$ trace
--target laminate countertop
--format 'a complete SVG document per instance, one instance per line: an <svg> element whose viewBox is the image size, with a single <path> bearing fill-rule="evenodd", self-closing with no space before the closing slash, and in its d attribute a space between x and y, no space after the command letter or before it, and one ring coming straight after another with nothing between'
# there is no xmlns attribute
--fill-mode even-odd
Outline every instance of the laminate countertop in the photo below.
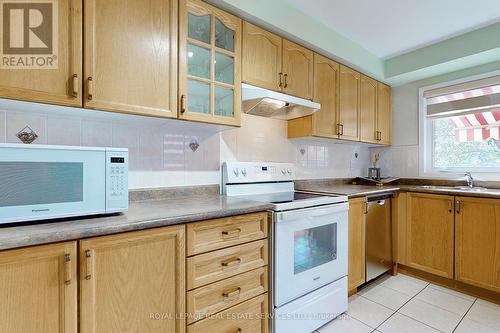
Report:
<svg viewBox="0 0 500 333"><path fill-rule="evenodd" d="M217 195L206 195L197 197L190 196L173 198L166 200L157 200L135 201L130 203L129 209L126 213L105 216L82 218L59 221L45 221L35 224L0 227L0 250L72 240L117 233L185 223L244 214L268 210L272 207L266 203Z"/></svg>

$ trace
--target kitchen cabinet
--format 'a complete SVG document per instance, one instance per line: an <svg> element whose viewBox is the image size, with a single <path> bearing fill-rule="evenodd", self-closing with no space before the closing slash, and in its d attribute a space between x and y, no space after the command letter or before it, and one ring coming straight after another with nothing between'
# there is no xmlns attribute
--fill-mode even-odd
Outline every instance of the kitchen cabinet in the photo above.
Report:
<svg viewBox="0 0 500 333"><path fill-rule="evenodd" d="M0 252L0 331L12 333L23 332L52 333L77 333L77 247L76 242L61 243Z"/></svg>
<svg viewBox="0 0 500 333"><path fill-rule="evenodd" d="M282 64L283 80L282 85L284 93L308 99L313 99L313 52L297 44L283 39L283 59Z"/></svg>
<svg viewBox="0 0 500 333"><path fill-rule="evenodd" d="M360 84L360 99L359 104L360 110L359 114L360 132L360 141L370 143L378 143L377 120L377 90L378 82L364 75L361 75Z"/></svg>
<svg viewBox="0 0 500 333"><path fill-rule="evenodd" d="M185 332L185 322L181 317L185 312L185 225L173 226L86 239L80 242L80 333L93 332Z"/></svg>
<svg viewBox="0 0 500 333"><path fill-rule="evenodd" d="M339 78L339 134L340 132L339 138L354 141L359 141L360 137L359 128L360 84L361 74L345 66L340 65Z"/></svg>
<svg viewBox="0 0 500 333"><path fill-rule="evenodd" d="M365 198L357 198L349 200L349 208L348 249L348 290L352 291L365 282L365 235L366 203Z"/></svg>
<svg viewBox="0 0 500 333"><path fill-rule="evenodd" d="M181 0L179 11L179 87L180 119L236 126L240 126L241 98L241 19L199 0Z"/></svg>
<svg viewBox="0 0 500 333"><path fill-rule="evenodd" d="M490 199L466 197L455 197L455 221L456 225L455 234L455 276L456 280L469 284L491 290L496 292L500 292L500 200L496 199Z"/></svg>
<svg viewBox="0 0 500 333"><path fill-rule="evenodd" d="M128 0L120 1L98 0L85 0L85 60L84 64L85 84L84 106L88 108L160 117L177 117L177 0Z"/></svg>
<svg viewBox="0 0 500 333"><path fill-rule="evenodd" d="M379 144L390 145L392 141L392 100L391 96L392 92L391 87L384 84L378 82L377 87L377 129L378 133L377 140Z"/></svg>
<svg viewBox="0 0 500 333"><path fill-rule="evenodd" d="M242 81L249 84L272 90L281 90L281 83L280 76L282 65L282 38L263 29L247 22L243 22L243 26L242 65Z"/></svg>
<svg viewBox="0 0 500 333"><path fill-rule="evenodd" d="M430 273L447 278L453 279L454 275L454 196L419 193L409 193L407 199L407 205L408 209L407 213L406 238L407 247L406 260L408 266Z"/></svg>
<svg viewBox="0 0 500 333"><path fill-rule="evenodd" d="M54 42L52 54L46 55L54 65L49 68L40 67L36 68L31 67L14 69L0 68L0 97L5 98L78 107L82 107L82 94L81 90L82 80L82 0L77 0L55 1L57 8L57 19L58 23L57 34L50 42ZM49 60L44 55L40 55L45 59ZM48 40L45 44L49 45Z"/></svg>
<svg viewBox="0 0 500 333"><path fill-rule="evenodd" d="M314 56L314 87L313 100L321 105L321 109L315 112L313 115L290 120L288 122L288 137L291 138L297 137L312 136L330 138L338 138L339 134L338 129L338 94L339 72L340 65L337 63L325 57L315 53Z"/></svg>

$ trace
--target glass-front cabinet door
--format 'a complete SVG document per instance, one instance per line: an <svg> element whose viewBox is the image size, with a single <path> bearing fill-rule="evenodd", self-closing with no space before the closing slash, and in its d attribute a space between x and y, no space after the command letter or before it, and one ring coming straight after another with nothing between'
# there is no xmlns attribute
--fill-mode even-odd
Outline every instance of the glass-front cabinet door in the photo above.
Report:
<svg viewBox="0 0 500 333"><path fill-rule="evenodd" d="M240 126L241 92L240 62L241 58L241 19L203 2L198 0L180 0L179 53L179 116L183 119L236 126Z"/></svg>

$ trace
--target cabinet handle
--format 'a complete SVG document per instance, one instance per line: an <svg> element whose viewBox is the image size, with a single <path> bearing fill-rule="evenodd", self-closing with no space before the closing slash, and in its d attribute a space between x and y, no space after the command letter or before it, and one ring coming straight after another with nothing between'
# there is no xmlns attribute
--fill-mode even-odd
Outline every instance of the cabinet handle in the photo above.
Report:
<svg viewBox="0 0 500 333"><path fill-rule="evenodd" d="M87 98L88 100L92 100L93 98L93 79L92 77L88 77L88 83Z"/></svg>
<svg viewBox="0 0 500 333"><path fill-rule="evenodd" d="M65 285L70 285L71 283L72 278L71 265L71 255L69 254L65 254L64 259L64 281Z"/></svg>
<svg viewBox="0 0 500 333"><path fill-rule="evenodd" d="M241 232L241 230L240 228L236 228L236 229L222 231L222 234L223 238L231 238L235 237L238 238Z"/></svg>
<svg viewBox="0 0 500 333"><path fill-rule="evenodd" d="M364 214L368 214L368 202L365 201L365 207Z"/></svg>
<svg viewBox="0 0 500 333"><path fill-rule="evenodd" d="M282 81L283 73L280 72L279 75L279 87L281 88L283 85Z"/></svg>
<svg viewBox="0 0 500 333"><path fill-rule="evenodd" d="M239 328L234 331L231 333L240 333L243 331L241 330L243 329Z"/></svg>
<svg viewBox="0 0 500 333"><path fill-rule="evenodd" d="M238 299L241 292L241 288L239 287L237 288L233 289L235 290L227 291L223 292L222 295L225 301L230 298L232 298L238 296Z"/></svg>
<svg viewBox="0 0 500 333"><path fill-rule="evenodd" d="M282 87L287 88L288 86L287 80L288 74L284 74L284 86Z"/></svg>
<svg viewBox="0 0 500 333"><path fill-rule="evenodd" d="M79 81L78 76L77 74L73 74L72 79L72 96L76 98L77 96L78 98L79 86Z"/></svg>
<svg viewBox="0 0 500 333"><path fill-rule="evenodd" d="M221 265L226 268L239 265L241 262L241 258L232 258L222 262Z"/></svg>
<svg viewBox="0 0 500 333"><path fill-rule="evenodd" d="M92 250L87 250L85 251L86 269L86 273L85 278L86 280L90 280L92 277Z"/></svg>
<svg viewBox="0 0 500 333"><path fill-rule="evenodd" d="M449 212L451 213L453 210L453 200L450 200L449 203Z"/></svg>
<svg viewBox="0 0 500 333"><path fill-rule="evenodd" d="M461 203L458 199L456 202L456 213L459 214L460 214L461 207Z"/></svg>
<svg viewBox="0 0 500 333"><path fill-rule="evenodd" d="M186 109L186 97L183 93L183 95L181 95L180 104L180 109L181 113L185 113Z"/></svg>
<svg viewBox="0 0 500 333"><path fill-rule="evenodd" d="M342 124L338 125L340 126L340 134L341 136L344 135L344 130L343 132L344 125Z"/></svg>

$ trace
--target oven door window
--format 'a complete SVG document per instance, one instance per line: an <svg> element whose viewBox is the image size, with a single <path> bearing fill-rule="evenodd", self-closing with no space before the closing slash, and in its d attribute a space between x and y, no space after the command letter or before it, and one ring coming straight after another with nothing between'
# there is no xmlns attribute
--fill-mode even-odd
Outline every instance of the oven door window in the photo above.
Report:
<svg viewBox="0 0 500 333"><path fill-rule="evenodd" d="M294 273L295 275L332 261L337 260L337 223L333 223L313 228L296 231L294 233Z"/></svg>

